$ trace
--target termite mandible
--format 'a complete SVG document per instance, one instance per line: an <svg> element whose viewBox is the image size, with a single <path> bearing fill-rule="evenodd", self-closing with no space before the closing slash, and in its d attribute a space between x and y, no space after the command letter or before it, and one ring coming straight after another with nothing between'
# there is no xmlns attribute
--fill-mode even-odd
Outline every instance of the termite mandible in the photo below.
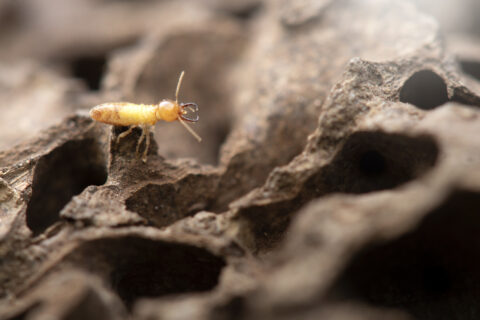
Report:
<svg viewBox="0 0 480 320"><path fill-rule="evenodd" d="M118 135L117 140L117 144L123 138L132 132L135 127L142 127L142 133L137 143L136 154L139 155L139 147L145 137L146 143L142 158L144 164L147 160L147 154L150 143L150 127L155 125L156 121L163 120L169 122L177 120L200 142L202 138L190 128L186 122L196 122L199 120L198 111L198 105L194 103L178 103L178 96L184 74L182 70L178 81L175 96L175 101L169 99L165 99L156 104L139 104L124 102L103 103L94 107L90 110L90 117L96 121L117 126L130 126L127 130Z"/></svg>

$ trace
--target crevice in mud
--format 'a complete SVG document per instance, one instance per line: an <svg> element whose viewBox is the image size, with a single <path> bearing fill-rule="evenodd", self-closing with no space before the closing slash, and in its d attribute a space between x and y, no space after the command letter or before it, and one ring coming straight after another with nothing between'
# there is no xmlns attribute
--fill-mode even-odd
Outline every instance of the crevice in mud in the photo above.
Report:
<svg viewBox="0 0 480 320"><path fill-rule="evenodd" d="M480 107L480 97L479 97L474 94L463 88L454 88L454 93L450 101L470 106L479 107Z"/></svg>
<svg viewBox="0 0 480 320"><path fill-rule="evenodd" d="M206 209L212 200L216 189L217 178L213 176L202 174L190 174L175 183L157 184L148 184L137 191L126 200L126 209L136 212L156 227L165 227L187 216L191 216L197 212Z"/></svg>
<svg viewBox="0 0 480 320"><path fill-rule="evenodd" d="M80 193L90 185L102 185L107 180L106 161L102 152L94 139L85 139L77 141L69 141L49 153L40 159L36 165L32 185L32 194L27 207L26 216L27 226L32 230L35 235L39 234L59 220L59 212L70 200L74 196Z"/></svg>
<svg viewBox="0 0 480 320"><path fill-rule="evenodd" d="M399 134L391 134L373 131L374 132L357 132L351 135L331 162L314 173L304 182L302 188L294 198L275 202L264 205L255 205L241 209L239 216L247 219L251 226L258 250L268 249L276 245L282 238L290 222L291 216L305 204L313 199L335 192L360 194L394 188L400 185L417 178L429 171L435 165L439 152L436 142L429 135L412 137Z"/></svg>
<svg viewBox="0 0 480 320"><path fill-rule="evenodd" d="M220 273L225 264L224 260L203 249L183 244L158 241L132 236L127 236L122 238L112 239L99 239L83 244L75 254L76 263L85 268L106 278L112 287L120 296L128 308L131 308L136 299L143 297L158 297L166 295L193 292L201 292L211 290L217 285Z"/></svg>
<svg viewBox="0 0 480 320"><path fill-rule="evenodd" d="M480 81L480 61L470 60L461 60L459 61L461 69L464 73L469 75Z"/></svg>
<svg viewBox="0 0 480 320"><path fill-rule="evenodd" d="M411 137L399 134L390 134L379 132L358 132L351 135L340 151L329 165L324 168L316 175L310 178L306 184L307 190L315 189L320 186L329 192L356 193L364 193L393 188L419 177L435 166L439 152L437 144L430 135Z"/></svg>
<svg viewBox="0 0 480 320"><path fill-rule="evenodd" d="M416 229L398 238L386 243L370 245L354 256L329 291L328 298L335 300L357 300L377 306L403 309L419 319L478 319L480 312L478 297L480 293L480 243L477 238L480 231L480 193L464 191L455 191L441 205L429 213Z"/></svg>
<svg viewBox="0 0 480 320"><path fill-rule="evenodd" d="M400 101L404 103L409 103L423 110L430 110L446 103L449 101L446 83L438 74L430 70L422 70L413 74L404 84L400 92Z"/></svg>
<svg viewBox="0 0 480 320"><path fill-rule="evenodd" d="M92 52L82 52L66 57L61 57L54 63L58 63L73 77L82 80L90 91L99 91L101 87L102 81L105 74L107 72L108 62L111 53L118 49L127 48L132 45L138 40L134 37L131 37L110 45L108 47Z"/></svg>
<svg viewBox="0 0 480 320"><path fill-rule="evenodd" d="M214 131L212 142L213 149L212 154L216 155L215 161L213 164L214 166L218 166L220 162L221 152L222 147L226 141L229 134L230 134L232 127L231 121L230 119L226 119L226 120L218 123L215 127L213 131Z"/></svg>
<svg viewBox="0 0 480 320"><path fill-rule="evenodd" d="M76 78L83 80L87 86L91 91L98 91L100 87L103 76L106 69L107 57L105 53L100 55L84 56L77 57L69 63L71 71L72 76Z"/></svg>

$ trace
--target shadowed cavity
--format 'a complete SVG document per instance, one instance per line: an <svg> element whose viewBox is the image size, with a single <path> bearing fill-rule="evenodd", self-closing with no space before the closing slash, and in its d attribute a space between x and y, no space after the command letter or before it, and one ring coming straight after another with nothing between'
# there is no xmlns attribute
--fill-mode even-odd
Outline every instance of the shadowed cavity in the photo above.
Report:
<svg viewBox="0 0 480 320"><path fill-rule="evenodd" d="M282 238L289 225L292 215L305 204L313 199L335 192L359 194L395 188L400 185L420 177L433 168L437 160L439 150L435 141L429 136L409 136L398 134L390 134L378 131L355 132L346 141L343 146L328 165L321 167L304 182L301 189L293 199L282 200L264 205L255 205L241 209L239 215L247 220L254 234L257 248L262 249L267 249L277 244ZM289 186L298 182L292 180L285 184ZM296 179L287 173L285 179Z"/></svg>
<svg viewBox="0 0 480 320"><path fill-rule="evenodd" d="M130 308L135 300L141 297L156 297L173 294L208 291L217 285L220 273L225 264L223 259L214 255L203 249L184 244L163 242L132 236L128 236L121 238L96 240L83 244L75 254L78 264L94 272L100 272L108 281L124 302Z"/></svg>
<svg viewBox="0 0 480 320"><path fill-rule="evenodd" d="M422 70L413 74L404 84L400 92L400 101L404 103L409 103L423 110L430 110L444 104L449 101L446 83L441 77L431 70Z"/></svg>
<svg viewBox="0 0 480 320"><path fill-rule="evenodd" d="M78 141L69 141L42 157L38 162L35 169L32 185L32 195L28 204L26 215L27 217L27 226L37 235L59 220L59 212L70 200L73 196L79 194L87 187L91 185L102 185L107 180L106 163L103 153L97 144L92 138Z"/></svg>
<svg viewBox="0 0 480 320"><path fill-rule="evenodd" d="M465 191L453 192L440 206L430 212L419 226L413 231L387 243L371 245L360 252L353 258L335 282L329 293L329 299L340 300L358 300L376 306L398 308L409 312L418 319L478 319L480 315L480 304L478 300L480 293L480 243L477 239L480 232L480 193Z"/></svg>

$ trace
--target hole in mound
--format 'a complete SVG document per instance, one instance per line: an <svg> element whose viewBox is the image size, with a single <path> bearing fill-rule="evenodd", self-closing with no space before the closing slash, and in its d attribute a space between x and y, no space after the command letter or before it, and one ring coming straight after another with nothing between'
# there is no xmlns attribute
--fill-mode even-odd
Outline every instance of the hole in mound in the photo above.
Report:
<svg viewBox="0 0 480 320"><path fill-rule="evenodd" d="M208 291L214 288L217 284L220 273L225 264L224 260L210 253L206 250L183 244L176 244L146 239L138 237L129 236L123 238L94 240L83 245L75 254L79 264L84 266L93 271L102 272L125 303L129 309L135 300L141 297L156 297L171 294Z"/></svg>
<svg viewBox="0 0 480 320"><path fill-rule="evenodd" d="M386 169L386 159L382 154L375 150L369 150L361 154L358 161L359 171L367 175L380 175L385 173Z"/></svg>
<svg viewBox="0 0 480 320"><path fill-rule="evenodd" d="M87 85L90 90L95 91L99 91L101 82L106 66L107 59L105 55L98 55L96 56L84 56L76 58L70 62L70 67L72 75L77 78L82 79Z"/></svg>
<svg viewBox="0 0 480 320"><path fill-rule="evenodd" d="M423 110L430 110L444 104L449 101L446 83L441 77L431 70L422 70L413 74L404 84L400 92L400 101L404 103L410 103Z"/></svg>
<svg viewBox="0 0 480 320"><path fill-rule="evenodd" d="M330 290L329 297L336 300L354 299L378 306L404 309L419 319L478 319L480 308L478 301L480 293L480 243L477 238L480 231L480 193L459 191L454 193L441 205L430 213L415 230L387 243L372 245L356 255L339 277Z"/></svg>
<svg viewBox="0 0 480 320"><path fill-rule="evenodd" d="M358 132L351 135L343 147L330 164L307 182L308 189L323 188L330 192L363 193L393 188L416 178L425 173L435 165L439 152L436 142L429 136L412 137L396 134L390 134L379 132Z"/></svg>
<svg viewBox="0 0 480 320"><path fill-rule="evenodd" d="M185 217L207 208L211 201L216 189L216 178L213 176L199 174L199 175L192 174L185 177L173 184L169 183L161 185L153 184L146 185L136 192L126 200L126 209L136 212L157 227L165 227Z"/></svg>
<svg viewBox="0 0 480 320"><path fill-rule="evenodd" d="M93 139L87 139L78 141L69 141L54 150L40 159L36 166L32 186L32 195L28 205L26 214L27 218L27 225L33 232L36 235L42 232L54 223L59 220L59 212L70 200L73 196L79 194L89 185L102 185L107 180L107 175L103 154Z"/></svg>
<svg viewBox="0 0 480 320"><path fill-rule="evenodd" d="M477 79L478 80L480 80L480 61L466 60L461 60L460 63L461 68L463 72Z"/></svg>
<svg viewBox="0 0 480 320"><path fill-rule="evenodd" d="M248 207L241 210L240 215L247 219L255 236L256 246L259 250L270 249L276 245L282 238L290 223L291 216L306 203L313 199L333 192L352 193L364 193L394 188L402 184L417 178L429 171L435 165L439 151L436 142L429 136L420 136L412 137L396 134L390 134L382 132L357 132L351 135L329 165L321 168L304 183L301 190L295 198L268 204ZM290 186L296 181L287 181L286 185ZM287 179L294 179L287 175Z"/></svg>

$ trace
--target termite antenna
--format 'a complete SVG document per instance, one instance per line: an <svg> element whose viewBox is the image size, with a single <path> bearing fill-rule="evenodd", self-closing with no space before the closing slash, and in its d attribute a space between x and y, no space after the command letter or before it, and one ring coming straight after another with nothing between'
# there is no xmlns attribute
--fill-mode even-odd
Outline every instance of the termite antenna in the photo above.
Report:
<svg viewBox="0 0 480 320"><path fill-rule="evenodd" d="M176 97L176 104L178 104L178 98L179 92L183 78L184 74L184 71L182 71L179 78L177 85L175 97Z"/></svg>
<svg viewBox="0 0 480 320"><path fill-rule="evenodd" d="M199 141L197 142L201 142L202 140L200 136L186 123L179 117L178 119L183 126Z"/></svg>

